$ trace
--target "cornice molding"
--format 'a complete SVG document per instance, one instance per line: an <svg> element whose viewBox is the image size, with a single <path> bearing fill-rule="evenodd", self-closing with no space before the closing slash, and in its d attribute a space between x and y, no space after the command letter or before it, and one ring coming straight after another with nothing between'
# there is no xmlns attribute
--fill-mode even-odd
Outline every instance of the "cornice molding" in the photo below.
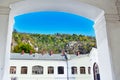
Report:
<svg viewBox="0 0 120 80"><path fill-rule="evenodd" d="M116 3L116 7L118 12L119 20L120 22L120 0L117 0Z"/></svg>
<svg viewBox="0 0 120 80"><path fill-rule="evenodd" d="M0 6L0 14L3 15L8 15L10 10L10 9L11 8L7 7Z"/></svg>
<svg viewBox="0 0 120 80"><path fill-rule="evenodd" d="M120 15L116 14L105 14L105 16L106 20L111 21L120 21L120 16L119 18Z"/></svg>

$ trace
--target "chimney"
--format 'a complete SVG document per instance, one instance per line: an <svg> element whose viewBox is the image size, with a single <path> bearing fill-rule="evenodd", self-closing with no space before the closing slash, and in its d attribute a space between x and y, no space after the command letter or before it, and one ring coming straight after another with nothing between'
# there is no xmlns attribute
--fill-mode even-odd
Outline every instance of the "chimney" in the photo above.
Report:
<svg viewBox="0 0 120 80"><path fill-rule="evenodd" d="M25 54L24 53L24 50L22 50L21 55Z"/></svg>
<svg viewBox="0 0 120 80"><path fill-rule="evenodd" d="M51 49L49 53L50 55L50 57L53 53L53 52Z"/></svg>
<svg viewBox="0 0 120 80"><path fill-rule="evenodd" d="M32 55L32 51L31 49L29 54Z"/></svg>
<svg viewBox="0 0 120 80"><path fill-rule="evenodd" d="M80 51L77 51L76 55L79 56L80 55Z"/></svg>
<svg viewBox="0 0 120 80"><path fill-rule="evenodd" d="M42 55L44 55L43 51L41 54Z"/></svg>
<svg viewBox="0 0 120 80"><path fill-rule="evenodd" d="M44 48L41 52L42 56L43 55L47 52L46 51Z"/></svg>
<svg viewBox="0 0 120 80"><path fill-rule="evenodd" d="M63 49L62 51L62 56L64 56L65 55L65 51Z"/></svg>

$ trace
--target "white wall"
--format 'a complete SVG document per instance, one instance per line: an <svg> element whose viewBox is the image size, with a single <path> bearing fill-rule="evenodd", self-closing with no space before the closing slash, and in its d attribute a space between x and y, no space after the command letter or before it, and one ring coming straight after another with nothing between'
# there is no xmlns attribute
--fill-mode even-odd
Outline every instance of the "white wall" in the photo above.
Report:
<svg viewBox="0 0 120 80"><path fill-rule="evenodd" d="M28 79L33 80L48 80L46 79L51 80L57 80L59 77L59 80L60 80L61 77L61 80L67 80L67 72L66 67L67 69L66 62L64 61L57 61L43 60L10 60L10 66L16 66L17 70L16 74L12 74L9 76L13 77L11 76L17 77L18 80L30 80ZM37 66L35 65L43 66L44 67L44 71L43 74L32 75L32 66ZM28 74L21 74L21 66L28 66ZM64 74L59 74L58 76L57 67L59 66L64 66L64 72L65 70ZM48 73L47 68L49 66L53 66L54 68L54 74L48 74L47 71Z"/></svg>
<svg viewBox="0 0 120 80"><path fill-rule="evenodd" d="M120 64L118 64L119 58L120 54L119 56L119 51L120 49L118 44L120 40L119 41L120 37L115 35L118 35L120 30L119 31L120 22L117 20L119 19L117 10L116 5L116 0L88 0L90 1L86 0L78 0L76 1L80 1L90 4L97 6L102 9L105 10L106 15L107 13L106 18L108 19L107 24L107 31L108 35L107 36L109 41L110 42L106 44L110 46L108 47L110 52L111 58L111 62L110 64L112 65L113 71L112 71L113 75L111 76L114 76L114 80L120 80L120 71L119 73L120 69ZM5 10L3 10L1 11L0 11L0 15L1 16L3 17L2 18L0 17L1 23L0 26L2 29L0 29L1 30L0 33L0 37L1 41L0 44L2 44L1 49L0 47L0 52L4 54L2 56L4 57L0 57L0 64L3 64L4 63L3 59L4 60L6 45L6 42L7 38L6 40L7 35L6 35L8 30L10 30L7 27L8 19L8 15L4 15L2 14L6 14L7 13L3 13L1 14L1 12L2 12ZM10 3L11 2L18 1L16 0L0 0L0 9L1 10L1 5L2 6L6 6L8 7ZM115 77L113 72L114 71L115 73ZM101 57L103 56L100 53ZM0 65L0 67L2 66L4 65ZM9 50L8 48L7 52ZM109 56L109 55L105 55L108 56ZM101 64L102 66L102 61ZM104 69L103 66L102 68ZM106 52L104 53L106 54ZM0 77L1 79L1 75ZM108 78L107 80L109 80ZM4 17L5 16L7 17ZM104 44L103 45L104 47Z"/></svg>
<svg viewBox="0 0 120 80"><path fill-rule="evenodd" d="M112 74L116 74L115 75L116 80L120 80L120 61L119 63L120 59L120 45L119 47L120 41L120 35L119 37L120 31L120 21L107 21L107 28L109 40L110 49L111 53L111 58L113 59L112 63L113 61L112 66L113 64L113 69L115 73Z"/></svg>
<svg viewBox="0 0 120 80"><path fill-rule="evenodd" d="M89 56L85 56L81 57L69 60L68 63L68 67L67 69L67 65L66 61L59 61L55 60L57 61L53 60L55 61L49 60L10 60L10 66L16 66L17 72L16 70L16 74L10 74L10 77L17 77L18 80L30 80L28 79L33 80L48 80L46 79L51 80L67 80L67 77L69 77L69 80L92 80L92 78L91 74L88 74L88 67L90 67L90 60ZM44 67L44 71L43 74L33 75L32 74L32 66L36 66L35 65L43 66ZM28 68L28 74L21 74L21 67L23 66L27 66ZM54 74L49 74L46 72L48 72L47 70L48 66L53 66L54 68ZM58 66L64 66L64 74L58 74ZM71 68L72 66L76 66L77 68L77 73L79 74L72 74L71 72ZM80 67L83 67L83 65L86 69L86 74L80 74ZM68 74L67 72L68 70Z"/></svg>
<svg viewBox="0 0 120 80"><path fill-rule="evenodd" d="M91 69L91 72L92 80L94 80L94 78L93 67L95 63L98 64L99 67L98 55L98 51L97 48L92 48L92 49L89 56L90 58L90 63L88 63L92 65L90 65Z"/></svg>
<svg viewBox="0 0 120 80"><path fill-rule="evenodd" d="M95 29L97 44L98 54L99 68L101 80L113 80L113 75L115 75L111 73L113 73L111 65L113 64L111 64L112 62L111 63L112 57L111 59L110 54L109 41L108 43L109 40L107 36L106 25L105 19L106 18L102 17L101 18L98 22L100 22L95 24ZM107 77L108 76L110 77Z"/></svg>
<svg viewBox="0 0 120 80"><path fill-rule="evenodd" d="M8 15L4 15L0 14L0 29L1 27L0 32L0 46L1 44L0 51L0 55L1 53L0 60L0 78L5 78L5 74L6 74L7 77L8 75L8 71L9 61L8 62L9 58L9 55L4 54L6 53L6 46L7 42L6 44L7 40L7 33L8 25L7 21L8 23L8 18L9 16ZM7 80L8 78L9 77L6 78ZM7 61L8 63L6 63ZM3 25L3 23L4 23L4 24ZM2 55L2 53L3 53L3 54ZM5 61L5 59L6 59L6 60ZM5 69L5 72L4 71Z"/></svg>
<svg viewBox="0 0 120 80"><path fill-rule="evenodd" d="M79 58L75 58L68 61L68 66L69 72L70 80L74 80L74 79L77 80L94 80L92 78L92 74L88 74L88 67L91 67L90 58L88 55L87 56L83 56ZM75 75L71 74L71 68L72 66L76 66L77 68L78 74L73 74ZM86 72L86 74L80 74L80 67L83 67L84 65ZM72 78L73 78L73 79L72 79Z"/></svg>

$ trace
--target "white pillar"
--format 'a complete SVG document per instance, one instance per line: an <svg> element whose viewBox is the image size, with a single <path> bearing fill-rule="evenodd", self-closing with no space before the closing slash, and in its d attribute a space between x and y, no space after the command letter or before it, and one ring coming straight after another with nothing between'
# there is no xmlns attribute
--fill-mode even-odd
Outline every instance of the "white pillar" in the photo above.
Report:
<svg viewBox="0 0 120 80"><path fill-rule="evenodd" d="M9 54L6 48L8 47L5 45L7 45L6 41L7 43L7 39L8 25L9 12L9 8L4 7L0 7L0 80L10 80L8 79L9 77L8 78L9 72Z"/></svg>
<svg viewBox="0 0 120 80"><path fill-rule="evenodd" d="M100 76L101 80L113 80L113 75L112 72L113 74L112 67L112 63L111 65L112 61L112 60L110 56L111 56L110 53L108 39L106 28L106 24L105 19L103 14L103 17L100 18L99 21L98 20L94 27L96 35L97 44L98 52L98 61L100 73Z"/></svg>
<svg viewBox="0 0 120 80"><path fill-rule="evenodd" d="M109 42L110 44L108 45L110 45L112 62L113 62L112 65L114 72L113 74L116 76L114 76L115 80L120 80L120 26L119 15L113 15L109 16L105 17L107 18L107 24L108 36ZM112 16L112 18L110 17Z"/></svg>

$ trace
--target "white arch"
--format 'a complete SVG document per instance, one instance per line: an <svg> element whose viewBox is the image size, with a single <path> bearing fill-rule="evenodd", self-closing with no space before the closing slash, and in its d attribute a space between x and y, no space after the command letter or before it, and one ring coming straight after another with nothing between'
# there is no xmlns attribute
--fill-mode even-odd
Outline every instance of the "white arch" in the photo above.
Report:
<svg viewBox="0 0 120 80"><path fill-rule="evenodd" d="M75 14L80 15L84 17L88 18L94 21L95 22L96 22L98 18L104 15L104 11L100 9L90 5L78 2L79 1L69 0L27 0L19 2L18 2L14 4L13 3L10 7L12 10L11 11L14 16L19 15L26 13L38 11L47 11L52 10L56 11L69 12Z"/></svg>
<svg viewBox="0 0 120 80"><path fill-rule="evenodd" d="M113 76L111 66L111 62L109 49L107 35L106 29L106 25L104 15L104 11L100 9L90 5L78 2L79 1L71 0L23 0L25 1L21 1L10 5L11 10L10 13L9 19L8 36L6 54L8 54L8 56L6 56L6 58L9 57L10 46L11 42L12 32L14 21L14 16L15 16L27 13L39 11L48 11L50 10L66 12L76 14L87 18L95 22L94 28L95 30L96 35L97 43L99 54L98 53L99 59L99 64L101 76L101 80L113 80ZM3 80L8 80L5 78L3 78ZM7 60L5 63L5 65L7 64ZM105 72L104 70L108 71L109 72ZM6 77L5 74L4 72L4 77ZM7 68L6 66L5 68L3 69ZM108 74L107 75L107 76L104 75ZM110 77L107 77L108 76Z"/></svg>

